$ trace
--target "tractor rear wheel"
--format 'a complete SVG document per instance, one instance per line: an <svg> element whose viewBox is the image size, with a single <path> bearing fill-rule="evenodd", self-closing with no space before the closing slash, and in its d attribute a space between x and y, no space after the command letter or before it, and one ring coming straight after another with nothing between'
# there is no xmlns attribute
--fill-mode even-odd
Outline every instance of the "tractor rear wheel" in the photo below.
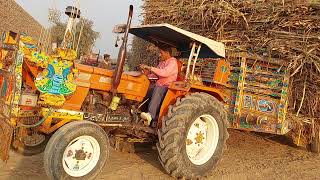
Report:
<svg viewBox="0 0 320 180"><path fill-rule="evenodd" d="M159 140L157 146L161 163L166 171L174 177L190 179L200 178L207 175L216 167L222 156L226 141L228 138L227 125L228 125L226 112L221 102L220 102L214 97L205 93L195 93L177 101L175 105L170 107L167 116L163 119L162 128L158 130Z"/></svg>
<svg viewBox="0 0 320 180"><path fill-rule="evenodd" d="M45 150L44 157L44 166L46 173L50 179L56 180L61 179L94 179L102 170L109 156L109 140L104 130L94 123L86 121L74 121L60 128L50 139Z"/></svg>

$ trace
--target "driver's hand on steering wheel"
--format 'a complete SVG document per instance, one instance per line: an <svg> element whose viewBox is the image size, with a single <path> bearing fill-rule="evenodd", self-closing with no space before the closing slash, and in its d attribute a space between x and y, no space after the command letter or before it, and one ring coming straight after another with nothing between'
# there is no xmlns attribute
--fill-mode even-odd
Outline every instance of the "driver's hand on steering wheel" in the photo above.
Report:
<svg viewBox="0 0 320 180"><path fill-rule="evenodd" d="M144 64L140 64L140 68L144 70L145 68L145 70L149 70L150 72L151 68L151 67Z"/></svg>
<svg viewBox="0 0 320 180"><path fill-rule="evenodd" d="M144 64L140 64L140 69L141 67L142 73L145 73L143 74L147 75L151 73L151 67Z"/></svg>

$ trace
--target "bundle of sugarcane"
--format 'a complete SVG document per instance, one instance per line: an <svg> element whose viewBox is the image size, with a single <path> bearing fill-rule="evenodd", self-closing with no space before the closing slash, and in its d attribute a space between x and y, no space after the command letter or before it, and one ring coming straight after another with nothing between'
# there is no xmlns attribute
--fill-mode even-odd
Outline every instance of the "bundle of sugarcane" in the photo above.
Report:
<svg viewBox="0 0 320 180"><path fill-rule="evenodd" d="M291 86L290 107L295 110L295 113L301 113L307 116L320 118L320 10L320 0L209 0L159 0L155 1L151 0L144 0L143 10L144 24L169 23L190 31L225 43L228 51L242 50L252 54L260 56L264 58L277 58L287 62L286 65L291 75Z"/></svg>

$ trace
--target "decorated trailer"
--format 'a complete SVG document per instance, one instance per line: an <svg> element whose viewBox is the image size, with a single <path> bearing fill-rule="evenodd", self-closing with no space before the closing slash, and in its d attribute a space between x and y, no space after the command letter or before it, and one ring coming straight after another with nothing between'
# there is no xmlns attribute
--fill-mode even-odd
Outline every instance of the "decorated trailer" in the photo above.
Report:
<svg viewBox="0 0 320 180"><path fill-rule="evenodd" d="M115 29L115 33L124 33L115 70L111 70L75 63L76 53L70 46L72 39L72 30L67 29L65 40L55 53L48 55L39 51L36 42L28 36L11 32L4 34L1 47L0 94L1 103L0 136L0 153L3 160L8 160L10 146L25 155L32 155L44 151L44 167L49 179L93 179L105 168L113 165L107 163L111 146L117 149L124 143L128 145L139 142L156 142L160 161L167 173L177 178L195 179L205 176L213 170L221 159L228 135L227 128L231 128L275 134L285 134L291 129L290 124L286 119L288 96L288 75L285 67L279 65L278 61L261 59L243 53L226 55L224 44L167 24L147 25L130 27L134 7L130 6L127 25ZM162 103L156 127L146 126L140 116L144 104L149 102L146 96L151 80L141 72L124 72L123 68L126 55L126 48L129 32L157 46L169 46L172 54L179 59L179 79L171 84ZM72 22L80 14L80 10L71 7L67 10Z"/></svg>

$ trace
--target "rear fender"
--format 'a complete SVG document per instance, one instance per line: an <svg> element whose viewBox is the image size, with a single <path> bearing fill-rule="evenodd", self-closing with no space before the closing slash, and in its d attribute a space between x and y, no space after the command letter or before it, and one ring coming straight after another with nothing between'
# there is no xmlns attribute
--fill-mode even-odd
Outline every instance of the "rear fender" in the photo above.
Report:
<svg viewBox="0 0 320 180"><path fill-rule="evenodd" d="M158 127L161 128L162 126L162 120L164 116L168 113L169 106L174 104L179 97L184 97L186 94L196 92L202 92L207 93L215 97L220 101L222 102L226 102L229 96L229 95L221 90L221 89L199 85L190 84L183 81L173 82L169 87L166 95L164 100L163 100L159 115L158 122Z"/></svg>
<svg viewBox="0 0 320 180"><path fill-rule="evenodd" d="M178 81L171 84L169 87L165 97L162 103L159 115L158 122L158 127L161 128L162 124L162 120L164 116L168 113L169 106L175 103L177 99L177 98L185 96L189 91L191 86L188 84L182 81Z"/></svg>
<svg viewBox="0 0 320 180"><path fill-rule="evenodd" d="M209 94L213 96L218 99L218 100L222 102L226 102L227 100L230 96L229 94L225 92L220 88L211 87L200 85L192 85L190 91L191 92L201 92Z"/></svg>

